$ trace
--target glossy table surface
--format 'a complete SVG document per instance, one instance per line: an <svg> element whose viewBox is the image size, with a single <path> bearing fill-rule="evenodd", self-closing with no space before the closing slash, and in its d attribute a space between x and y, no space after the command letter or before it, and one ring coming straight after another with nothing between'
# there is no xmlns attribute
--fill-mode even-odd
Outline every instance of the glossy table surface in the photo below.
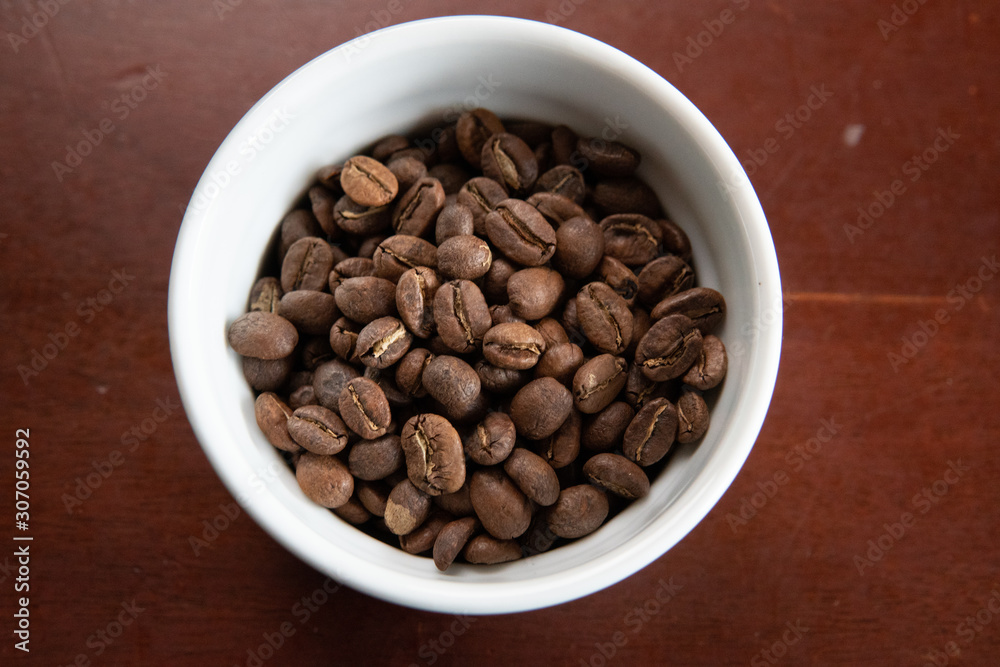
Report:
<svg viewBox="0 0 1000 667"><path fill-rule="evenodd" d="M0 1L0 223L2 400L0 575L0 663L50 665L675 665L992 665L1000 651L1000 477L997 340L1000 336L1000 99L1000 7L991 2L732 0L605 3L589 0L323 2L260 0L154 2ZM498 617L455 617L401 608L333 584L280 546L238 509L207 461L181 409L168 348L166 306L170 261L183 210L214 149L255 101L294 69L322 52L376 27L425 17L465 13L498 13L552 22L604 40L649 65L691 99L717 127L744 164L769 220L782 273L786 312L781 366L768 418L742 472L712 512L676 548L617 586L554 608ZM22 428L30 445L29 528L17 529L16 460ZM18 626L28 625L30 654L16 648ZM28 596L29 621L13 617Z"/></svg>

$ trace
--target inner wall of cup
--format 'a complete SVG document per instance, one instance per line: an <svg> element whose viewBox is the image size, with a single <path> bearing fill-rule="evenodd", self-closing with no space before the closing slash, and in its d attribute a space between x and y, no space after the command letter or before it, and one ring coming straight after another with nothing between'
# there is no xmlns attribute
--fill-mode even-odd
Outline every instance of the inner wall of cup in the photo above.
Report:
<svg viewBox="0 0 1000 667"><path fill-rule="evenodd" d="M686 157L698 153L696 144L656 100L635 89L619 72L582 59L557 45L481 43L464 50L461 36L448 40L418 44L374 39L351 59L336 50L320 59L338 59L337 72L325 80L320 72L331 65L318 63L283 84L283 101L265 97L230 139L230 153L259 134L261 124L282 114L290 119L216 197L204 216L227 214L230 218L203 247L204 259L215 262L211 278L219 282L224 299L218 314L205 313L214 328L216 371L233 394L218 398L224 414L244 416L246 441L230 443L253 471L277 471L267 480L268 490L295 520L307 525L328 546L327 571L338 574L337 551L342 549L365 561L387 565L398 572L420 578L499 582L557 575L616 549L671 511L671 504L692 481L727 434L713 427L699 447L682 448L646 497L590 537L548 553L488 570L458 566L446 575L438 573L429 559L414 557L373 539L306 499L282 461L253 423L252 393L243 378L238 357L226 347L222 331L245 310L247 298L262 253L279 222L321 166L346 159L384 135L447 124L468 107L484 106L503 116L568 124L580 133L616 139L637 146L644 156L641 172L692 239L700 283L718 288L727 297L728 321L720 334L728 343L735 322L748 321L756 307L755 285L740 285L737 276L749 274L747 243L734 212L719 203L716 179L710 165ZM746 364L736 359L715 408L719 415L731 410L745 379ZM702 223L706 215L716 216L711 226ZM212 246L232 249L221 256Z"/></svg>

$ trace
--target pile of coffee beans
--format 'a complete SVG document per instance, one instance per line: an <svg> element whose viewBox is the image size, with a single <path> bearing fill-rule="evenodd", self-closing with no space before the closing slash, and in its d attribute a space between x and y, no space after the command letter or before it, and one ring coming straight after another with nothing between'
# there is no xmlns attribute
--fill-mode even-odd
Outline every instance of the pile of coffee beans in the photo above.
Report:
<svg viewBox="0 0 1000 667"><path fill-rule="evenodd" d="M716 290L696 286L689 237L668 218L653 190L635 175L641 155L623 143L578 135L568 127L501 119L486 109L475 109L423 136L385 136L367 152L320 170L306 197L281 222L273 256L250 294L249 311L231 323L227 339L242 359L245 378L256 391L255 418L268 440L285 454L305 495L345 520L413 554L431 555L442 571L459 557L470 563L494 564L532 555L590 533L632 501L649 493L650 478L662 469L674 444L698 441L709 426L709 410L702 393L720 384L728 367L725 347L711 332L724 317L725 301Z"/></svg>

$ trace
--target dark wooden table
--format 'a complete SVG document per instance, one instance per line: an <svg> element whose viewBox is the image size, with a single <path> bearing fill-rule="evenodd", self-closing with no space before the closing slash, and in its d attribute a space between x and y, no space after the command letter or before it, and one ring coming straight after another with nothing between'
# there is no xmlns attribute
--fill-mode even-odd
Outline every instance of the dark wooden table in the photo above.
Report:
<svg viewBox="0 0 1000 667"><path fill-rule="evenodd" d="M1000 646L1000 486L997 340L1000 336L1000 100L1000 9L994 2L731 0L605 3L589 0L327 2L228 0L171 3L65 0L0 2L0 226L2 369L0 663L59 665L461 665L996 664ZM382 24L469 12L502 13L557 23L606 41L653 67L703 109L743 161L769 218L781 266L787 310L782 363L769 415L747 465L714 510L687 538L649 567L610 589L555 608L515 615L461 619L394 606L344 588L326 595L323 576L295 558L242 514L225 518L231 498L206 460L180 407L168 349L166 305L170 261L183 207L217 145L252 104L288 73L323 51ZM15 464L20 428L30 444L30 529L16 530ZM19 597L29 597L30 654L15 649ZM15 550L29 544L30 564L20 573ZM675 596L657 604L656 589L672 582Z"/></svg>

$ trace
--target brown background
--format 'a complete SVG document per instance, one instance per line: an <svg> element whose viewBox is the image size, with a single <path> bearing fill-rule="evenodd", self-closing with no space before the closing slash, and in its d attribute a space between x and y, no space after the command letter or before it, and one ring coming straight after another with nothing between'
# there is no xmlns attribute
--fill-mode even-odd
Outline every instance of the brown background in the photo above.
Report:
<svg viewBox="0 0 1000 667"><path fill-rule="evenodd" d="M10 40L45 2L0 1L0 188L2 395L0 599L0 660L5 664L70 664L79 655L97 665L239 665L286 621L296 630L264 665L771 664L762 652L777 643L773 662L788 664L994 664L1000 648L1000 618L986 607L1000 583L997 351L1000 288L995 259L1000 243L998 204L1000 12L994 2L900 2L893 27L893 2L793 0L622 2L587 0L332 2L232 0L188 2L48 1L59 10L30 40ZM209 465L180 409L158 424L157 400L174 407L179 399L168 350L166 307L169 266L183 207L216 147L256 99L307 60L381 23L471 12L510 14L564 25L610 43L659 71L701 108L747 165L772 227L788 306L781 368L768 418L746 466L712 513L672 551L620 585L553 609L466 621L394 606L343 588L304 620L292 608L325 581L241 514L196 555L190 543L232 500ZM16 428L31 429L31 654L14 650L13 463ZM61 181L51 166L108 117L115 128ZM76 332L43 370L23 381L18 369L68 326ZM736 18L688 64L674 61L728 7ZM120 465L69 513L63 499L112 456ZM150 65L165 75L125 117L115 100L141 84ZM814 86L832 95L791 133L780 121L807 101ZM669 579L683 588L652 616L634 613ZM132 600L143 611L108 645L100 637ZM859 210L887 197L897 180L892 205L855 236ZM116 271L127 273L128 285L94 308ZM156 431L132 450L121 435L144 424ZM733 521L753 498L760 507L744 525ZM936 161L920 172L908 161L925 152ZM879 538L887 550L858 568ZM777 492L752 497L780 472ZM913 516L901 537L893 526L907 512ZM964 624L979 611L981 626Z"/></svg>

